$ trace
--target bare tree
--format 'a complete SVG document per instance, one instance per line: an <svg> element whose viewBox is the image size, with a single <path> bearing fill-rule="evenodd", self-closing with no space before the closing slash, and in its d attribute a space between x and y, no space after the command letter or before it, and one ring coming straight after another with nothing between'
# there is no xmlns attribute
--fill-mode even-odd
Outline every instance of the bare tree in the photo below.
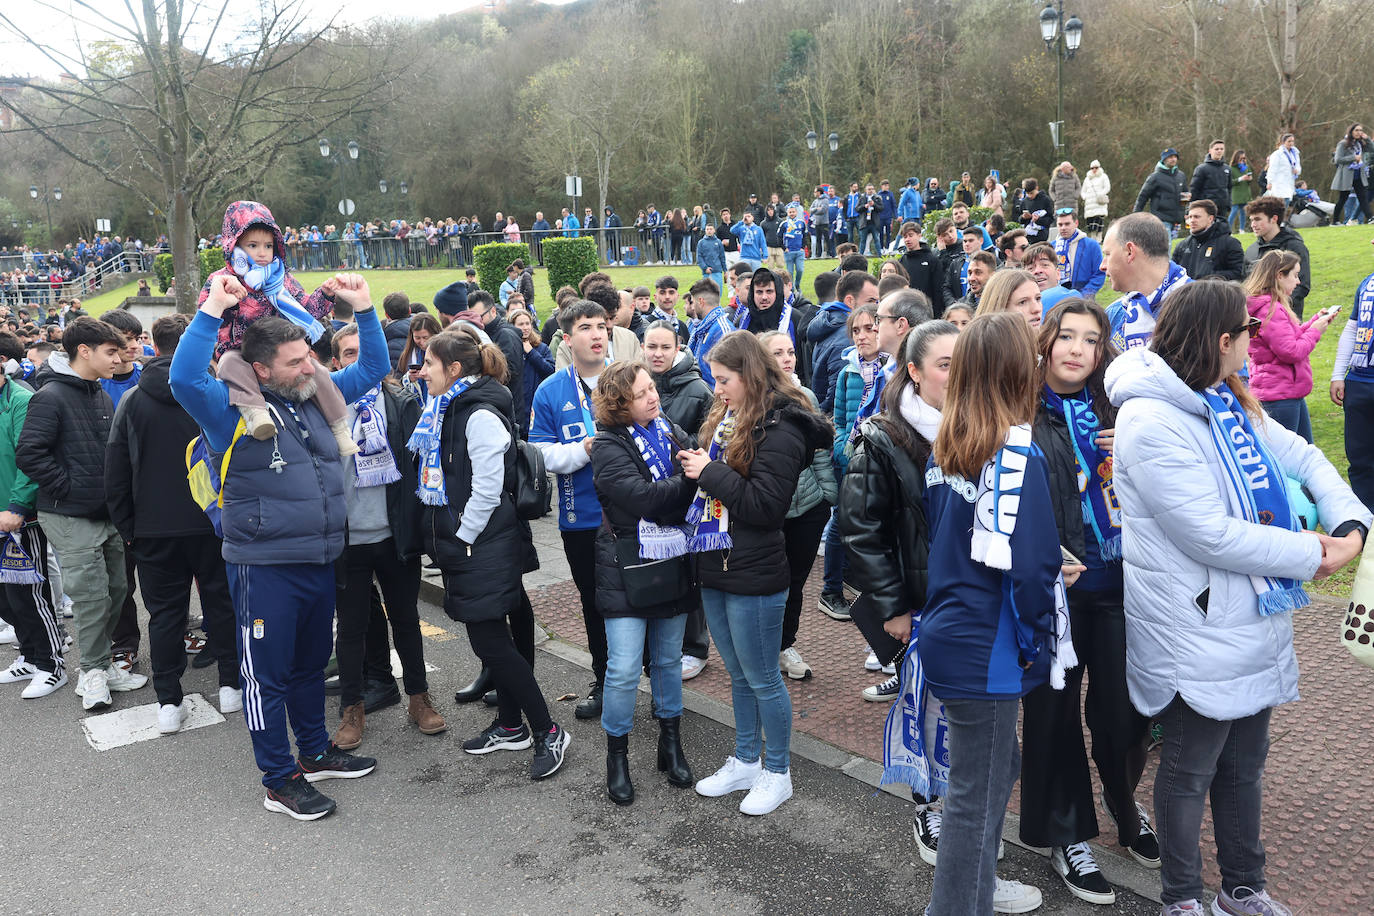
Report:
<svg viewBox="0 0 1374 916"><path fill-rule="evenodd" d="M256 188L288 147L313 140L331 127L384 102L384 90L399 74L384 61L368 60L372 49L331 26L307 27L300 0L269 1L256 28L217 57L211 51L224 41L229 0L124 0L125 17L89 0L70 0L81 15L105 29L115 40L84 43L73 53L31 35L17 16L0 10L0 23L74 76L53 82L34 80L10 104L24 129L36 132L66 156L137 196L147 206L165 214L177 279L177 311L194 312L201 281L197 256L197 217L211 196ZM60 9L47 0L34 0L46 9Z"/></svg>

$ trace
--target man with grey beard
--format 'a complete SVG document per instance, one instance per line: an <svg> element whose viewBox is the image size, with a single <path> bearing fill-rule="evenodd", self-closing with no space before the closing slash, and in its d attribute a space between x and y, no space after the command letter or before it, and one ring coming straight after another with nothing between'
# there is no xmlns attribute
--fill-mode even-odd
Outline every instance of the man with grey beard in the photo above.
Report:
<svg viewBox="0 0 1374 916"><path fill-rule="evenodd" d="M313 401L317 372L327 371L313 360L305 329L279 316L263 317L244 331L241 356L253 368L278 432L269 440L238 434L238 412L229 402L227 386L207 372L223 313L247 293L234 276L213 276L208 295L178 345L169 374L174 395L201 427L208 448L223 461L222 509L223 551L236 618L243 693L243 710L266 791L264 808L304 821L332 814L336 805L311 785L321 779L362 777L374 770L377 761L348 754L332 743L325 725L323 672L331 651L335 588L334 563L344 549L346 513L345 466L327 420ZM365 280L358 274L338 274L335 297L352 305L358 330L360 359L330 376L348 404L368 393L390 371L386 342ZM288 713L300 758L293 759L287 729Z"/></svg>

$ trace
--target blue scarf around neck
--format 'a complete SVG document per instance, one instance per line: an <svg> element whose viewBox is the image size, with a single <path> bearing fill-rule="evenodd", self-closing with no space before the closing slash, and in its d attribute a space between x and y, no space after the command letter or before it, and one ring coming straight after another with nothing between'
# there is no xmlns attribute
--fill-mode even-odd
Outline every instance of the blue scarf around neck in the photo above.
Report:
<svg viewBox="0 0 1374 916"><path fill-rule="evenodd" d="M415 429L407 443L407 448L422 459L416 495L427 505L440 506L448 505L441 459L442 431L444 415L450 404L472 385L473 376L457 379L448 390L437 396L431 395L427 400Z"/></svg>
<svg viewBox="0 0 1374 916"><path fill-rule="evenodd" d="M1042 395L1046 408L1064 417L1074 450L1078 473L1077 480L1084 523L1095 534L1103 563L1121 560L1121 516L1114 497L1108 499L1113 483L1112 456L1098 447L1096 439L1101 429L1101 423L1090 402L1077 396L1061 396L1046 385Z"/></svg>
<svg viewBox="0 0 1374 916"><path fill-rule="evenodd" d="M324 329L320 322L300 305L285 287L286 268L280 257L276 257L267 265L259 265L244 251L237 247L232 250L230 266L234 273L246 287L260 293L288 320L305 330L312 344L322 336Z"/></svg>

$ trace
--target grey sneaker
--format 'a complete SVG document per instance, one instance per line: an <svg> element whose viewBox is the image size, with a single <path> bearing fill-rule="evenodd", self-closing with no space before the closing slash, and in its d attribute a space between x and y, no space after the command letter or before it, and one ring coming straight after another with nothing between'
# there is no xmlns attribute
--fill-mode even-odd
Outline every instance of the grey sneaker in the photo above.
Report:
<svg viewBox="0 0 1374 916"><path fill-rule="evenodd" d="M1202 905L1195 898L1163 906L1161 910L1161 916L1204 916L1205 911Z"/></svg>
<svg viewBox="0 0 1374 916"><path fill-rule="evenodd" d="M1228 893L1223 889L1212 902L1211 909L1214 916L1292 916L1292 911L1286 906L1270 897L1266 890L1256 891L1248 887L1242 886L1236 888L1234 892Z"/></svg>

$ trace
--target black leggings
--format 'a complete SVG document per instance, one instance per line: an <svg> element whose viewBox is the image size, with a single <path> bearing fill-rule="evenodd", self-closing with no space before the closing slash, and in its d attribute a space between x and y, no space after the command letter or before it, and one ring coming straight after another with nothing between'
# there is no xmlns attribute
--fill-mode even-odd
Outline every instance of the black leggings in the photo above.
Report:
<svg viewBox="0 0 1374 916"><path fill-rule="evenodd" d="M795 644L799 623L805 584L815 563L823 530L830 517L830 506L823 501L801 515L784 521L785 551L790 573L789 591L785 606L782 628L781 650L785 650Z"/></svg>
<svg viewBox="0 0 1374 916"><path fill-rule="evenodd" d="M563 530L561 534L566 556L575 585L578 590L595 680L598 685L604 684L608 657L608 649L604 621L596 605L595 558L595 548L597 529Z"/></svg>
<svg viewBox="0 0 1374 916"><path fill-rule="evenodd" d="M536 734L547 733L553 724L549 712L530 665L517 649L509 627L504 619L465 623L471 647L484 666L489 669L496 686L498 701L498 723L507 728L516 728L520 725L522 711Z"/></svg>
<svg viewBox="0 0 1374 916"><path fill-rule="evenodd" d="M1332 218L1332 223L1338 225L1343 222L1343 214L1347 199L1353 194L1357 200L1359 211L1359 218L1363 221L1367 221L1371 218L1369 210L1370 198L1370 190L1367 184L1357 177L1354 181L1353 190L1339 192Z"/></svg>

